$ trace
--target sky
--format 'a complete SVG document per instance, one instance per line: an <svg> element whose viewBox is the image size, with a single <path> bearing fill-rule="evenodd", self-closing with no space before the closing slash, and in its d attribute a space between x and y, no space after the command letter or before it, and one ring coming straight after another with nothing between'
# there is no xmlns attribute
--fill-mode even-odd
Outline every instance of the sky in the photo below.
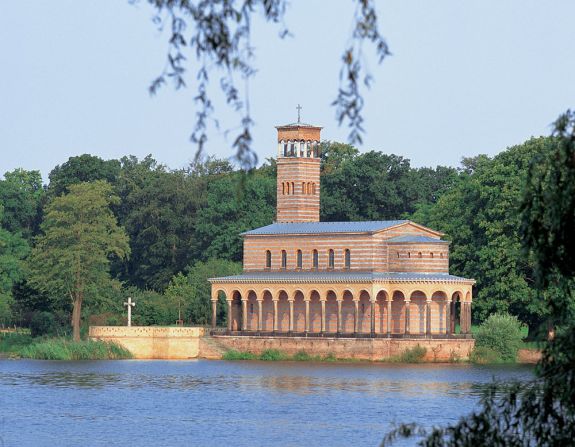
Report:
<svg viewBox="0 0 575 447"><path fill-rule="evenodd" d="M575 107L575 2L570 0L546 2L527 0L435 1L377 0L380 27L393 55L380 65L369 50L365 60L376 83L365 94L365 136L360 151L377 150L410 158L413 166L458 165L463 157L483 154L494 155L533 136L550 134L552 121L564 110ZM168 38L152 23L153 9L143 0L133 6L126 0L0 1L0 175L16 168L40 170L46 183L50 171L70 157L87 153L108 159L131 154L143 159L148 154L173 169L185 167L193 159L196 148L189 140L195 116L193 80L191 89L176 91L168 87L151 97L147 88L164 66ZM302 121L323 127L322 139L346 142L347 128L338 128L332 103L337 93L341 53L349 39L354 8L352 0L292 0L284 19L293 37L278 38L279 27L256 20L251 41L255 49L254 64L259 71L249 84L250 109L255 122L253 147L261 160L277 154L275 126L297 121L296 104L302 104ZM232 137L223 130L237 128L240 118L218 100L216 110L222 129L210 131L206 152L222 158L233 156Z"/></svg>

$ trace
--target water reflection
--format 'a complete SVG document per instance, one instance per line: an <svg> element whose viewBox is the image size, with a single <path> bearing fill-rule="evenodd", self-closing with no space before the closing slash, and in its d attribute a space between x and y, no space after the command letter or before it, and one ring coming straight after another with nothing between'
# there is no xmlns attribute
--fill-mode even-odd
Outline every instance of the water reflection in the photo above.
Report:
<svg viewBox="0 0 575 447"><path fill-rule="evenodd" d="M341 446L350 444L377 445L392 422L413 421L433 426L451 422L473 409L482 392L494 377L504 381L531 377L531 370L524 368L495 368L464 365L356 365L334 364L194 361L174 362L117 361L113 362L56 362L0 360L0 395L5 421L0 431L0 439L7 445L35 446L50 445L84 445L87 438L90 445L131 445L154 446L182 444L251 446L256 445L277 446L288 445Z"/></svg>

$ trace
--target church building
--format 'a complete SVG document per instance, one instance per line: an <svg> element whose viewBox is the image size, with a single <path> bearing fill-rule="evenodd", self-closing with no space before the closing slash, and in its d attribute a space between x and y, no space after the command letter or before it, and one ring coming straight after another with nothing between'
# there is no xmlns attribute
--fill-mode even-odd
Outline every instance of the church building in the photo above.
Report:
<svg viewBox="0 0 575 447"><path fill-rule="evenodd" d="M228 306L227 335L375 338L452 338L458 321L461 334L470 334L473 280L449 275L449 242L441 239L442 233L408 220L342 222L320 222L320 127L298 122L277 127L278 150L277 167L277 213L275 223L243 233L243 272L239 275L209 279L212 286L212 328L216 325L218 298L223 292Z"/></svg>

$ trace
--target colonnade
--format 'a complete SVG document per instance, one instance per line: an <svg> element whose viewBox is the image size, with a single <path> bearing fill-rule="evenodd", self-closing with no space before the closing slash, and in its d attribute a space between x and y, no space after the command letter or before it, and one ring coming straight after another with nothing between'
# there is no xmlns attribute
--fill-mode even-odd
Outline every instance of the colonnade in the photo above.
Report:
<svg viewBox="0 0 575 447"><path fill-rule="evenodd" d="M278 142L278 157L289 157L316 158L320 157L319 150L320 145L319 141L305 140L282 140Z"/></svg>
<svg viewBox="0 0 575 447"><path fill-rule="evenodd" d="M289 291L284 290L224 289L214 288L212 294L212 327L216 326L218 299L219 292L223 292L226 298L228 313L227 326L228 332L243 331L274 333L315 333L411 335L449 335L455 333L456 315L458 310L461 334L469 334L471 327L471 287L458 290L435 289L407 291L395 289L374 291L362 290L357 292L348 290L310 290L305 293L300 289Z"/></svg>

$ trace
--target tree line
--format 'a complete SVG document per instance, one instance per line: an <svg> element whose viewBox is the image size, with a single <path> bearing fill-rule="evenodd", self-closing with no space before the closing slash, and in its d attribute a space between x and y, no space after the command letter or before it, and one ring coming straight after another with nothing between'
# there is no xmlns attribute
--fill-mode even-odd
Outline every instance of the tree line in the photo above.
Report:
<svg viewBox="0 0 575 447"><path fill-rule="evenodd" d="M70 158L50 172L45 186L39 172L17 169L6 173L0 183L0 323L27 325L38 312L52 315L56 325L66 328L75 320L75 336L79 338L81 323L116 324L123 323L123 300L130 296L138 302L134 319L136 324L172 324L179 318L195 324L208 324L210 291L207 277L241 272L242 247L241 232L273 222L276 202L276 168L274 158L247 172L233 166L229 161L211 157L177 170L169 169L149 156L140 160L133 156L109 160L86 154ZM451 242L451 273L476 279L474 322L481 322L495 311L508 311L535 330L547 316L533 286L533 260L522 252L519 234L519 207L529 165L534 156L542 156L554 148L554 137L532 139L492 157L481 155L463 160L460 167L415 168L402 156L373 151L361 153L351 145L332 142L322 143L321 184L321 219L326 221L410 219L444 232ZM220 306L220 322L225 320L225 306Z"/></svg>

